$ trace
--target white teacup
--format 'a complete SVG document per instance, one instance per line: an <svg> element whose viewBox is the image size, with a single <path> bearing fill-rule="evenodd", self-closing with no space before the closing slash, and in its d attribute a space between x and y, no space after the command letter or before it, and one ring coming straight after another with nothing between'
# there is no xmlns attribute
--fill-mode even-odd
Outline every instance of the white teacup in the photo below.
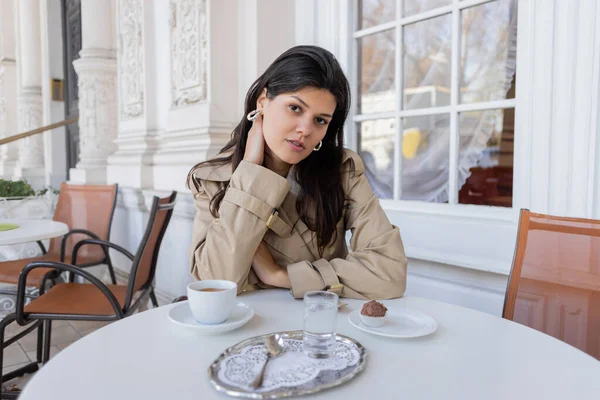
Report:
<svg viewBox="0 0 600 400"><path fill-rule="evenodd" d="M224 322L228 317L236 304L237 286L235 282L224 280L203 280L190 283L187 287L188 302L195 319L202 324L216 324Z"/></svg>

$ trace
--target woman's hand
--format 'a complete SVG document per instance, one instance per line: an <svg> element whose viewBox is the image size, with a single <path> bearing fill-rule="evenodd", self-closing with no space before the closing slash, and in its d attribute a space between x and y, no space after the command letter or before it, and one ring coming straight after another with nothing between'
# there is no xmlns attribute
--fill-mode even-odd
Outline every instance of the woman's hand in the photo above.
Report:
<svg viewBox="0 0 600 400"><path fill-rule="evenodd" d="M262 125L263 116L261 112L253 122L252 128L249 131L243 160L259 165L262 165L264 160L265 144Z"/></svg>
<svg viewBox="0 0 600 400"><path fill-rule="evenodd" d="M259 279L266 284L273 286L285 288L290 288L291 285L287 271L284 267L280 266L274 262L273 258L265 242L261 241L261 242L256 252L252 263L252 267Z"/></svg>

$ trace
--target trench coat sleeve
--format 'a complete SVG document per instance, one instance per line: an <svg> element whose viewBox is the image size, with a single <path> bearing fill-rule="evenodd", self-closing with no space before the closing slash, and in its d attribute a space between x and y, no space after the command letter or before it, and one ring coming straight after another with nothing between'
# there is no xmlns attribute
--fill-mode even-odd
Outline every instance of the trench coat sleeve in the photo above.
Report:
<svg viewBox="0 0 600 400"><path fill-rule="evenodd" d="M289 190L290 186L286 179L263 167L243 160L231 176L227 189L219 210L219 218L214 218L210 212L210 200L215 193L209 193L204 186L217 187L210 179L204 180L193 173L188 184L194 196L196 214L193 225L192 243L190 251L191 274L199 280L216 279L224 279L236 282L238 286L238 292L242 292L246 288L254 255L268 228L266 224L273 211L281 205Z"/></svg>
<svg viewBox="0 0 600 400"><path fill-rule="evenodd" d="M392 225L388 219L377 198L373 193L364 173L364 164L356 153L346 150L349 155L342 176L347 203L345 213L345 229L351 231L350 251L346 258L322 259L312 262L304 261L288 265L287 268L292 287L292 295L296 298L302 298L305 292L312 290L332 290L345 297L364 299L386 299L400 297L404 294L406 283L407 260L398 227Z"/></svg>

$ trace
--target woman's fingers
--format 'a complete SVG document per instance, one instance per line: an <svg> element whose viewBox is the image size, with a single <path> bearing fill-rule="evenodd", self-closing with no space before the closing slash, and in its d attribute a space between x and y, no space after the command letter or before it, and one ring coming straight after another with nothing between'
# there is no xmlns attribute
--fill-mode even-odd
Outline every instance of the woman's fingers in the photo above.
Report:
<svg viewBox="0 0 600 400"><path fill-rule="evenodd" d="M262 127L262 114L259 114L257 118L253 122L252 128L249 131L245 149L244 160L254 163L258 165L262 165L264 158L264 137Z"/></svg>

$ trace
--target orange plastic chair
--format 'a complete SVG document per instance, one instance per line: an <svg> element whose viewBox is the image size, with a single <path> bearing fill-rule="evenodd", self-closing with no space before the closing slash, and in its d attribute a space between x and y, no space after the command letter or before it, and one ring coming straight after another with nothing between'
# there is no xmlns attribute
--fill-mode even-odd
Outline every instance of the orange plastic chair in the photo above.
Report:
<svg viewBox="0 0 600 400"><path fill-rule="evenodd" d="M109 185L77 185L62 183L58 201L53 220L65 223L70 229L68 233L62 237L51 239L48 250L45 249L41 241L37 241L44 255L32 258L0 262L0 282L16 284L24 267L31 262L38 261L71 263L72 252L76 243L84 239L109 240L112 220L116 204L118 188L117 184ZM86 246L78 256L78 267L88 267L103 264L107 264L113 284L116 284L116 278L111 260L107 248L101 248L97 246ZM39 288L49 279L57 278L53 269L39 269L29 275L27 285Z"/></svg>
<svg viewBox="0 0 600 400"><path fill-rule="evenodd" d="M503 317L530 327L559 339L583 351L600 360L600 221L595 220L559 217L532 213L524 208L521 212L516 249L511 273L508 284L503 313Z"/></svg>

